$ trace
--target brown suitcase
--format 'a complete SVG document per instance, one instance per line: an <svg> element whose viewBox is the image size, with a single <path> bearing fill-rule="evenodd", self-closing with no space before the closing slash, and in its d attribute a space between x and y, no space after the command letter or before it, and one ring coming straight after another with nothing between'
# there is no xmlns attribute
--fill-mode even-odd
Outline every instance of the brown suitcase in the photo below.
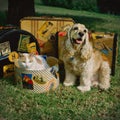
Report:
<svg viewBox="0 0 120 120"><path fill-rule="evenodd" d="M57 57L58 55L58 51L57 47L58 45L56 35L56 33L63 29L63 27L67 26L68 25L72 25L74 24L74 20L70 18L66 18L54 17L26 17L20 20L20 25L21 29L25 30L31 33L37 38L39 45L41 49L41 54L45 54L49 56L52 56Z"/></svg>

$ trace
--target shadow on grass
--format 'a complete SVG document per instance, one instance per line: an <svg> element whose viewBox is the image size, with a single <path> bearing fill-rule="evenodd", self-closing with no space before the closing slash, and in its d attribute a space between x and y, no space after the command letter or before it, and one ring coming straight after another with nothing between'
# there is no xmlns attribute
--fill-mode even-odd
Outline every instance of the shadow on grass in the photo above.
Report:
<svg viewBox="0 0 120 120"><path fill-rule="evenodd" d="M15 80L14 76L10 76L8 77L2 78L0 79L1 81L5 81L7 84L11 85L16 86L17 84Z"/></svg>
<svg viewBox="0 0 120 120"><path fill-rule="evenodd" d="M76 22L74 23L78 23L85 24L86 25L88 29L96 29L96 25L99 25L105 23L103 22L107 22L107 20L104 20L100 18L96 18L84 16L78 16L64 15L50 14L42 14L36 13L36 16L47 16L52 18L53 16L56 17L60 17L71 18Z"/></svg>

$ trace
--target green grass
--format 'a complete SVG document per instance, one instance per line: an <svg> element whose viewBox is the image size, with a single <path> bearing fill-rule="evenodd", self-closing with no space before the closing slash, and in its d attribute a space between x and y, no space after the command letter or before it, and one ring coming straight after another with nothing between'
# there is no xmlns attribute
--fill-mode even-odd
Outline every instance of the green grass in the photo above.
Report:
<svg viewBox="0 0 120 120"><path fill-rule="evenodd" d="M120 63L120 49L117 50L119 50L117 63L116 66L116 72L115 76L111 76L111 85L110 89L106 91L102 91L97 88L92 88L92 90L88 92L84 93L82 93L76 89L76 86L70 87L64 87L61 82L60 85L55 91L51 91L48 93L39 94L35 93L32 93L23 89L18 88L14 83L13 77L9 78L0 79L0 120L2 119L9 120L119 120L120 118ZM41 6L37 4L36 7L36 12L37 16L46 15L52 16L71 17L76 21L74 22L79 22L85 24L89 29L93 29L97 31L104 31L115 32L119 34L120 32L120 16L107 15L103 14L94 13L83 11L74 11L66 9L51 7L49 7Z"/></svg>
<svg viewBox="0 0 120 120"><path fill-rule="evenodd" d="M0 116L9 120L48 120L46 119L53 120L68 120L66 119L73 120L86 120L90 119L97 120L101 120L105 119L108 120L119 119L120 117L120 101L119 96L120 98L120 94L119 84L120 84L119 80L114 77L111 82L111 88L107 91L101 91L97 88L93 88L90 92L84 93L79 92L76 88L77 87L64 87L61 83L57 90L56 91L52 91L48 93L39 94L35 93L32 93L22 89L16 87L15 85L11 84L13 79L9 79L0 81L0 92L1 90L0 99Z"/></svg>
<svg viewBox="0 0 120 120"><path fill-rule="evenodd" d="M52 7L39 5L36 5L36 9L35 10L38 16L44 15L64 17L70 17L74 19L76 21L74 22L79 22L84 24L90 29L98 30L102 30L111 32L115 32L119 33L120 31L120 26L119 28L120 20L120 16L109 15L105 14L96 13L92 12L82 11L71 10L63 8Z"/></svg>

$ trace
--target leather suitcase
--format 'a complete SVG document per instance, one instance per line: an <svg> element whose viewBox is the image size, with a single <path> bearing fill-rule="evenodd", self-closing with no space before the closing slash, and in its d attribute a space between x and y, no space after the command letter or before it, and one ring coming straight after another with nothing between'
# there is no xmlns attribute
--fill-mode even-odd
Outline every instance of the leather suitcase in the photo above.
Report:
<svg viewBox="0 0 120 120"><path fill-rule="evenodd" d="M51 56L58 57L58 43L56 35L58 34L56 33L60 31L66 26L72 25L74 24L74 20L72 18L52 17L48 17L42 16L40 17L25 17L20 20L20 25L21 29L25 30L31 33L37 38L39 45L41 49L41 54L48 55L46 56Z"/></svg>

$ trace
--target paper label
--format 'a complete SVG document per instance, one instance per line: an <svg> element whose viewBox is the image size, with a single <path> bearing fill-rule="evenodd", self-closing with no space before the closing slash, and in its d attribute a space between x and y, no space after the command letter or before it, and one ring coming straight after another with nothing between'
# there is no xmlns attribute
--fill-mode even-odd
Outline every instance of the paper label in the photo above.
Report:
<svg viewBox="0 0 120 120"><path fill-rule="evenodd" d="M0 43L0 60L6 59L11 51L10 46L10 45L9 41L5 41L7 42Z"/></svg>
<svg viewBox="0 0 120 120"><path fill-rule="evenodd" d="M18 51L24 52L28 52L27 47L27 46L30 42L30 36L21 34L20 36L18 48Z"/></svg>

